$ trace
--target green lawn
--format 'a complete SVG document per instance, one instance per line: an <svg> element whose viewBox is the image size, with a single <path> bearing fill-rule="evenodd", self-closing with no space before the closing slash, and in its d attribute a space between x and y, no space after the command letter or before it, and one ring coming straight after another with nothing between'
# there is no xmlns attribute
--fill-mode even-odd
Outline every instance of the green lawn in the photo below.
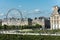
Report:
<svg viewBox="0 0 60 40"><path fill-rule="evenodd" d="M37 36L27 35L11 35L13 34L10 35L6 34L8 35L0 34L0 40L60 40L60 36L40 36L42 35Z"/></svg>

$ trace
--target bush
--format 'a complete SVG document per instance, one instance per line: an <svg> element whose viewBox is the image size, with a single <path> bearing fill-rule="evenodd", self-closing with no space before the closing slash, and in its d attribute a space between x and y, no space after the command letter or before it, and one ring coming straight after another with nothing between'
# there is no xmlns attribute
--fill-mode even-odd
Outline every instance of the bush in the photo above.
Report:
<svg viewBox="0 0 60 40"><path fill-rule="evenodd" d="M13 25L7 26L8 25L1 26L0 24L0 31L1 29L8 30L19 29L31 29L42 28L42 26L38 24L34 25L36 26L30 25L18 26Z"/></svg>

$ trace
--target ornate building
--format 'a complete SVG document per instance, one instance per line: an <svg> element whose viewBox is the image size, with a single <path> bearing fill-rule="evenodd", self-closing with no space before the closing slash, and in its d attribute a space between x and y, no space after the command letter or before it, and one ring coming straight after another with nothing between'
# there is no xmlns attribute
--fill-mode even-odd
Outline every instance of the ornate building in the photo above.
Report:
<svg viewBox="0 0 60 40"><path fill-rule="evenodd" d="M44 22L45 18L46 17L41 17L33 19L32 24L33 25L34 25L38 24L43 26L44 28L45 24Z"/></svg>
<svg viewBox="0 0 60 40"><path fill-rule="evenodd" d="M36 25L37 24L41 25L43 29L50 29L50 19L45 17L41 17L33 19L32 24L32 25Z"/></svg>
<svg viewBox="0 0 60 40"><path fill-rule="evenodd" d="M53 13L51 15L50 19L51 29L60 29L60 7L56 6L54 6L53 9Z"/></svg>
<svg viewBox="0 0 60 40"><path fill-rule="evenodd" d="M17 26L22 25L20 26L27 25L28 25L28 19L24 19L22 22L21 19L9 18L11 19L6 20L8 19L3 19L2 21L2 25L13 25Z"/></svg>

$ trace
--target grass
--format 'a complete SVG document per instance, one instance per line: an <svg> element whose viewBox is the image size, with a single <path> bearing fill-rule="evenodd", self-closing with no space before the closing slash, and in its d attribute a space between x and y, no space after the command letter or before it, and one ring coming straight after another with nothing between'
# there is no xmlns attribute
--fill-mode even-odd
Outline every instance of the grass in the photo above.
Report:
<svg viewBox="0 0 60 40"><path fill-rule="evenodd" d="M6 34L0 34L0 40L60 40L60 36L47 36L37 35L39 36L31 35L16 35L10 34L12 35Z"/></svg>
<svg viewBox="0 0 60 40"><path fill-rule="evenodd" d="M19 32L26 33L48 33L52 34L56 33L60 33L60 30L38 30L34 29L36 30L26 31L21 31Z"/></svg>

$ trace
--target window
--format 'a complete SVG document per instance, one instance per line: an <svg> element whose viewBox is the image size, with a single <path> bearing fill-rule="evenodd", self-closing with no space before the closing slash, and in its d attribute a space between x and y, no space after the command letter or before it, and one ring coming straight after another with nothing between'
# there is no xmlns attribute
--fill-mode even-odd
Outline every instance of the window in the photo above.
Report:
<svg viewBox="0 0 60 40"><path fill-rule="evenodd" d="M54 24L56 24L56 20L54 20Z"/></svg>

